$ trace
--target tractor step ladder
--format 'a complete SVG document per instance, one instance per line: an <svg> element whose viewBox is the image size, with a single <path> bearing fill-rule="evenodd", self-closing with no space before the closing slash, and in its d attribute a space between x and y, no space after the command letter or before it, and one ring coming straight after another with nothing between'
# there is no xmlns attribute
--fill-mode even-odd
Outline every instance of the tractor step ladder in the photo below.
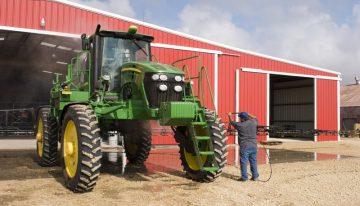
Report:
<svg viewBox="0 0 360 206"><path fill-rule="evenodd" d="M195 118L197 121L192 122L188 127L189 128L195 152L196 157L196 161L200 167L201 170L206 171L216 171L220 169L219 165L216 161L215 156L212 140L210 137L210 132L208 127L208 123L212 123L214 121L206 121L203 117L199 117L204 115L204 110L201 115ZM195 95L192 84L190 84L190 95L186 95L185 89L184 92L184 101L192 101L195 103L198 101L205 105L205 94L203 83L203 77L204 75L207 85L207 89L209 94L211 98L212 105L215 112L215 117L217 114L210 82L206 67L201 65L201 58L198 56L191 56L193 57L184 58L176 61L172 63L173 66L182 61L197 58L198 62L198 67L197 76L191 76L187 64L183 65L182 70L184 71L184 75L187 76L186 80L191 81L197 78L198 84L198 90L197 95ZM196 134L196 127L203 127L203 129L207 129L208 136L200 135L202 136ZM212 162L208 166L204 167L202 161L204 156L211 158ZM207 148L208 151L203 151L199 149L199 142L202 148Z"/></svg>
<svg viewBox="0 0 360 206"><path fill-rule="evenodd" d="M217 163L215 159L215 154L213 151L213 144L211 140L210 136L197 136L195 127L201 127L206 128L208 127L206 122L193 122L190 124L191 130L191 135L193 143L194 148L195 150L196 160L201 170L206 171L217 171L219 168ZM209 166L204 167L202 163L203 163L202 160L204 156L206 156L212 159L212 164ZM202 147L208 148L209 151L201 150L200 151L199 144L206 144L206 146L202 145Z"/></svg>

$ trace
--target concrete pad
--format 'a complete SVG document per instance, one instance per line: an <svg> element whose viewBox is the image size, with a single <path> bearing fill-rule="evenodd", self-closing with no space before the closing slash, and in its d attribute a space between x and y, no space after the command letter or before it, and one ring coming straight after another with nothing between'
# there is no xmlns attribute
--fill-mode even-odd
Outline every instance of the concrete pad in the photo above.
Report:
<svg viewBox="0 0 360 206"><path fill-rule="evenodd" d="M0 150L17 150L34 149L35 151L36 147L36 140L34 139L0 139Z"/></svg>

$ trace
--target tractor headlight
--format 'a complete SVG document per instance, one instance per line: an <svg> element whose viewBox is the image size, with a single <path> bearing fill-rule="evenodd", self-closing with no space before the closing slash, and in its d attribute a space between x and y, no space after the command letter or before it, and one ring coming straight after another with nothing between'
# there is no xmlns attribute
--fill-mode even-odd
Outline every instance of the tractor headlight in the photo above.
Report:
<svg viewBox="0 0 360 206"><path fill-rule="evenodd" d="M168 80L168 77L166 75L162 74L159 76L160 80L164 81Z"/></svg>
<svg viewBox="0 0 360 206"><path fill-rule="evenodd" d="M176 82L181 82L182 81L182 77L177 75L174 77Z"/></svg>
<svg viewBox="0 0 360 206"><path fill-rule="evenodd" d="M165 84L161 84L159 87L159 90L162 91L166 91L168 88Z"/></svg>
<svg viewBox="0 0 360 206"><path fill-rule="evenodd" d="M159 74L153 74L152 76L152 80L158 80L160 78Z"/></svg>
<svg viewBox="0 0 360 206"><path fill-rule="evenodd" d="M177 86L174 87L174 90L177 92L181 92L183 90L182 86L177 85Z"/></svg>

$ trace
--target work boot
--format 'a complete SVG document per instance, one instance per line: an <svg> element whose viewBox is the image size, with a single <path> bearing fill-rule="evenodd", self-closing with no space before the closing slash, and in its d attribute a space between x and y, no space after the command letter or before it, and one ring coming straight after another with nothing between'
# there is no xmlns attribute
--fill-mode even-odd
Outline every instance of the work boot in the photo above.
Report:
<svg viewBox="0 0 360 206"><path fill-rule="evenodd" d="M251 180L254 181L258 181L259 180L258 177L254 178L252 176Z"/></svg>
<svg viewBox="0 0 360 206"><path fill-rule="evenodd" d="M247 180L248 179L238 178L237 181L246 182Z"/></svg>

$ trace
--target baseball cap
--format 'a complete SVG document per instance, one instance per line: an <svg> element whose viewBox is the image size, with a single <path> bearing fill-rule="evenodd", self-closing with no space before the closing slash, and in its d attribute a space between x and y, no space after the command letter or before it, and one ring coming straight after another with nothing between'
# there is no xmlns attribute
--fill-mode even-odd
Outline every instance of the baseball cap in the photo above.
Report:
<svg viewBox="0 0 360 206"><path fill-rule="evenodd" d="M238 118L239 117L243 119L248 119L249 116L247 112L241 112L238 114Z"/></svg>

